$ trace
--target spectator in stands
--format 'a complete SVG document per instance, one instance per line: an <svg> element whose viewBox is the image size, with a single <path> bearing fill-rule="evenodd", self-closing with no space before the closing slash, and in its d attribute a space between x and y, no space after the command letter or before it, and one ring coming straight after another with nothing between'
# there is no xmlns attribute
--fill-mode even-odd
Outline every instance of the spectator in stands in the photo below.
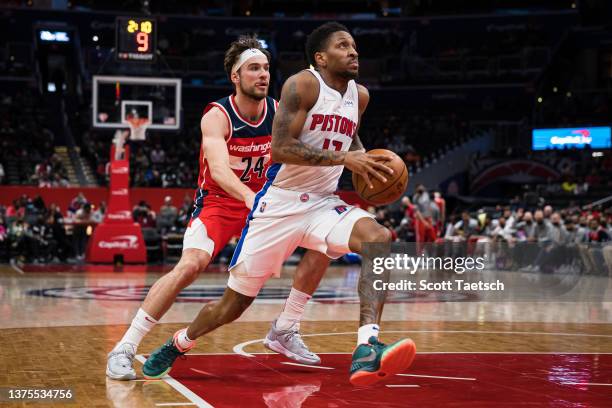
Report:
<svg viewBox="0 0 612 408"><path fill-rule="evenodd" d="M103 220L104 216L106 212L106 203L105 201L101 201L99 206L93 211L92 216L92 220L96 223L101 223Z"/></svg>
<svg viewBox="0 0 612 408"><path fill-rule="evenodd" d="M8 235L11 245L11 256L16 257L21 261L25 260L28 253L29 253L29 249L27 233L28 226L24 220L23 215L20 215L12 224L9 229Z"/></svg>
<svg viewBox="0 0 612 408"><path fill-rule="evenodd" d="M463 211L462 213L461 220L453 226L453 237L459 237L465 240L469 238L470 236L478 234L478 221L471 217L469 211Z"/></svg>
<svg viewBox="0 0 612 408"><path fill-rule="evenodd" d="M140 201L138 205L134 207L133 212L133 217L134 221L141 225L142 228L155 228L156 224L156 216L155 212L151 210L150 205L144 201Z"/></svg>
<svg viewBox="0 0 612 408"><path fill-rule="evenodd" d="M154 165L159 165L164 163L165 161L165 153L164 151L159 144L157 144L150 154L151 162Z"/></svg>
<svg viewBox="0 0 612 408"><path fill-rule="evenodd" d="M438 237L443 233L444 227L446 220L446 202L442 195L439 191L434 191L434 201L438 208L439 214L439 220L436 226L437 232Z"/></svg>
<svg viewBox="0 0 612 408"><path fill-rule="evenodd" d="M510 206L505 206L503 212L503 216L505 219L507 230L511 231L513 230L516 223L516 217L512 210Z"/></svg>
<svg viewBox="0 0 612 408"><path fill-rule="evenodd" d="M51 166L48 160L46 160L36 165L34 171L33 180L39 183L39 187L41 182L43 182L48 179L51 173Z"/></svg>
<svg viewBox="0 0 612 408"><path fill-rule="evenodd" d="M53 173L53 178L50 183L52 188L53 187L69 187L70 183L68 179L64 177L63 177L61 173L55 173L54 175Z"/></svg>
<svg viewBox="0 0 612 408"><path fill-rule="evenodd" d="M162 174L162 187L164 188L173 187L177 187L177 177L176 172L172 170L168 170Z"/></svg>
<svg viewBox="0 0 612 408"><path fill-rule="evenodd" d="M565 181L562 182L561 187L562 191L567 194L575 194L578 186L577 185L570 177L567 177Z"/></svg>
<svg viewBox="0 0 612 408"><path fill-rule="evenodd" d="M534 242L543 242L550 241L552 237L551 232L550 224L546 221L544 215L544 211L540 210L537 210L534 215L534 219L536 224L534 230L533 236L529 237L527 241Z"/></svg>
<svg viewBox="0 0 612 408"><path fill-rule="evenodd" d="M448 219L445 230L444 234L444 238L447 240L452 240L455 235L455 231L454 228L456 224L456 214L452 213L451 213Z"/></svg>
<svg viewBox="0 0 612 408"><path fill-rule="evenodd" d="M565 229L567 233L567 243L570 244L575 244L581 242L578 234L578 230L576 227L575 221L574 217L569 217L571 218L568 218L564 225Z"/></svg>
<svg viewBox="0 0 612 408"><path fill-rule="evenodd" d="M493 221L490 215L484 212L484 210L479 210L477 220L479 224L479 229L478 234L487 237L492 237L495 229L499 225L493 225Z"/></svg>
<svg viewBox="0 0 612 408"><path fill-rule="evenodd" d="M146 186L151 187L162 187L162 181L161 176L159 172L156 167L150 167L145 170L144 179Z"/></svg>
<svg viewBox="0 0 612 408"><path fill-rule="evenodd" d="M53 251L58 261L66 262L70 252L70 243L66 234L63 217L60 208L55 203L51 203L47 212L46 221L47 226L48 226L55 251Z"/></svg>
<svg viewBox="0 0 612 408"><path fill-rule="evenodd" d="M167 195L164 199L164 204L160 207L159 214L157 218L157 227L160 231L162 235L174 227L177 220L178 214L178 209L172 205L172 197Z"/></svg>
<svg viewBox="0 0 612 408"><path fill-rule="evenodd" d="M186 227L190 219L193 208L193 201L190 195L186 194L185 196L177 218L177 226L182 229Z"/></svg>
<svg viewBox="0 0 612 408"><path fill-rule="evenodd" d="M550 220L550 218L553 212L553 210L552 206L548 205L546 205L543 210L543 217L548 223ZM537 220L536 221L537 223Z"/></svg>
<svg viewBox="0 0 612 408"><path fill-rule="evenodd" d="M1 162L0 165L0 184L4 184L5 174L4 168Z"/></svg>
<svg viewBox="0 0 612 408"><path fill-rule="evenodd" d="M604 223L598 218L594 218L590 220L589 225L590 230L587 235L588 242L597 242L601 243L610 241L610 237L609 233L604 226Z"/></svg>
<svg viewBox="0 0 612 408"><path fill-rule="evenodd" d="M416 207L417 212L416 217L415 229L416 241L419 243L430 242L434 242L437 236L435 228L435 224L439 216L436 204L432 201L428 192L423 184L421 184L416 187L416 191L413 197L412 201Z"/></svg>
<svg viewBox="0 0 612 408"><path fill-rule="evenodd" d="M73 198L69 206L68 210L69 214L73 215L86 204L88 203L88 201L83 192L79 192L77 196Z"/></svg>
<svg viewBox="0 0 612 408"><path fill-rule="evenodd" d="M149 167L150 163L150 162L145 153L143 148L139 148L137 152L134 160L136 165L141 169L145 169Z"/></svg>
<svg viewBox="0 0 612 408"><path fill-rule="evenodd" d="M563 224L562 223L561 216L559 212L555 212L551 215L550 224L551 228L550 233L551 237L551 241L558 245L564 245L569 243L569 236Z"/></svg>
<svg viewBox="0 0 612 408"><path fill-rule="evenodd" d="M399 242L415 242L414 230L410 227L410 222L407 218L403 218L401 221L399 226L395 228L395 234Z"/></svg>
<svg viewBox="0 0 612 408"><path fill-rule="evenodd" d="M88 238L87 233L87 229L93 221L91 204L86 203L76 211L74 219L73 237L74 251L77 260L83 260L84 258L86 246ZM80 192L79 196L83 194Z"/></svg>
<svg viewBox="0 0 612 408"><path fill-rule="evenodd" d="M497 240L501 240L505 241L510 242L514 240L514 234L513 236L514 231L511 226L509 222L507 222L506 218L502 216L497 221L497 225L493 227L490 233L490 237Z"/></svg>
<svg viewBox="0 0 612 408"><path fill-rule="evenodd" d="M48 261L48 257L52 254L50 243L48 239L51 232L46 223L45 216L41 215L37 217L36 222L32 224L28 231L32 253L35 263L44 263Z"/></svg>
<svg viewBox="0 0 612 408"><path fill-rule="evenodd" d="M517 223L516 236L518 241L527 241L535 235L535 224L533 221L533 215L530 211L526 211L523 215L521 222Z"/></svg>
<svg viewBox="0 0 612 408"><path fill-rule="evenodd" d="M6 210L6 217L12 219L22 216L22 218L25 214L25 207L23 203L22 204L22 199L15 199L12 204Z"/></svg>
<svg viewBox="0 0 612 408"><path fill-rule="evenodd" d="M586 236L589 232L587 217L583 215L578 218L577 232L577 236L578 242L587 242L588 237Z"/></svg>

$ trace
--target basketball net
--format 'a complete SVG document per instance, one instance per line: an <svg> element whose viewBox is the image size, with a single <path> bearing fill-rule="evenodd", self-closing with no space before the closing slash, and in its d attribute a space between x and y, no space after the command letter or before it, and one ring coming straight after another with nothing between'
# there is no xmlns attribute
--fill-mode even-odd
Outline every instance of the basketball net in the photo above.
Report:
<svg viewBox="0 0 612 408"><path fill-rule="evenodd" d="M113 141L115 144L115 160L123 159L125 151L124 146L127 138L132 141L144 141L146 138L146 129L150 121L146 118L141 118L133 116L128 116L123 123L127 123L130 129L129 133L126 131L118 130Z"/></svg>
<svg viewBox="0 0 612 408"><path fill-rule="evenodd" d="M147 127L150 122L147 118L132 117L128 117L126 120L130 128L130 141L145 141L145 132Z"/></svg>

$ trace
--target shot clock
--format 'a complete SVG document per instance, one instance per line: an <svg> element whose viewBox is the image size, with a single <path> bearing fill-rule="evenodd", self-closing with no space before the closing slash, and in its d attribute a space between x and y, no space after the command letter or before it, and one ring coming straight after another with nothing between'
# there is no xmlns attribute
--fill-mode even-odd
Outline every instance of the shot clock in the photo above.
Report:
<svg viewBox="0 0 612 408"><path fill-rule="evenodd" d="M116 21L116 59L124 61L130 61L151 62L155 60L156 50L156 38L157 32L156 21L152 18L118 17Z"/></svg>

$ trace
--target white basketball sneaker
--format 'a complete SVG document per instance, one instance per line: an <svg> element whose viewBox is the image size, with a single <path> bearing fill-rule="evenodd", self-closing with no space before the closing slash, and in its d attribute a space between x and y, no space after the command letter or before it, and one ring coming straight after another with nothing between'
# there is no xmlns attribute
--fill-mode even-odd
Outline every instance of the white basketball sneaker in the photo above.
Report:
<svg viewBox="0 0 612 408"><path fill-rule="evenodd" d="M276 320L274 320L269 332L264 340L264 346L273 351L282 354L291 359L300 363L308 365L319 365L321 360L317 354L311 352L302 340L297 323L286 330L280 330L276 328Z"/></svg>
<svg viewBox="0 0 612 408"><path fill-rule="evenodd" d="M106 373L107 377L116 380L132 380L136 379L136 373L133 367L133 361L135 357L136 347L130 343L123 343L111 351L108 355Z"/></svg>

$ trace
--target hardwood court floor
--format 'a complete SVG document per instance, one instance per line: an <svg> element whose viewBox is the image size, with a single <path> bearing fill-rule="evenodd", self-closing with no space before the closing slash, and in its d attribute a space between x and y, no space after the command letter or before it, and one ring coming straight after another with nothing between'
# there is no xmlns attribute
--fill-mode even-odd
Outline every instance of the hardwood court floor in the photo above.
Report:
<svg viewBox="0 0 612 408"><path fill-rule="evenodd" d="M5 406L147 407L203 405L202 400L217 406L309 407L314 406L372 406L371 397L382 406L408 406L408 400L419 406L442 406L452 402L459 406L498 406L506 398L509 406L608 406L612 380L612 305L608 303L485 303L481 302L389 303L384 312L381 340L388 342L409 336L417 343L418 353L414 366L406 373L417 377L401 377L383 384L364 391L351 388L347 385L349 356L354 346L358 306L352 297L333 292L329 288L350 286L356 282L355 271L349 268L335 268L322 283L323 295L309 306L302 327L305 340L313 351L322 354L324 370L285 365L286 360L267 354L260 341L266 334L271 320L280 310L284 293L275 293L276 282L267 291L267 298L256 302L240 320L203 337L187 358L178 362L172 373L173 380L120 382L107 380L104 373L107 353L121 337L144 295L143 290L160 275L156 273L98 273L68 272L20 274L8 268L0 268L0 387L71 388L75 391L75 403L12 403ZM183 298L142 343L138 351L145 354L157 347L193 317L204 301L214 297L225 284L226 275L204 275L196 284L196 289ZM282 284L288 286L291 270L287 270ZM140 375L141 362L135 365Z"/></svg>

